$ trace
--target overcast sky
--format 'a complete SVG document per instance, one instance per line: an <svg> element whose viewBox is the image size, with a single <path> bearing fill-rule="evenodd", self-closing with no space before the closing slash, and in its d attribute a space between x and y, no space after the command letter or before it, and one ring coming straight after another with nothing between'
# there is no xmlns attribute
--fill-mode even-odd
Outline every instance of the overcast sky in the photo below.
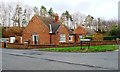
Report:
<svg viewBox="0 0 120 72"><path fill-rule="evenodd" d="M96 18L99 17L101 17L105 19L115 19L113 18L117 19L118 17L118 3L120 0L0 0L0 2L6 2L4 3L14 2L19 3L17 2L22 3L25 5L28 5L32 7L36 6L40 8L42 4L43 5L48 9L51 7L52 7L54 11L60 14L65 11L68 10L71 14L76 12L80 12L86 15L90 15L89 14Z"/></svg>

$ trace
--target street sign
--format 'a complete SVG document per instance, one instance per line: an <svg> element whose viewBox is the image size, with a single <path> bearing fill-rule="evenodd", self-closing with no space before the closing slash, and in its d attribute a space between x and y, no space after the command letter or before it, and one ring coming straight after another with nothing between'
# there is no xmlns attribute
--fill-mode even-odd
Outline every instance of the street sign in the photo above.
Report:
<svg viewBox="0 0 120 72"><path fill-rule="evenodd" d="M81 48L82 50L82 44L83 42L87 42L88 46L88 50L90 47L90 45L91 39L80 39Z"/></svg>
<svg viewBox="0 0 120 72"><path fill-rule="evenodd" d="M91 39L80 39L80 41L91 41Z"/></svg>

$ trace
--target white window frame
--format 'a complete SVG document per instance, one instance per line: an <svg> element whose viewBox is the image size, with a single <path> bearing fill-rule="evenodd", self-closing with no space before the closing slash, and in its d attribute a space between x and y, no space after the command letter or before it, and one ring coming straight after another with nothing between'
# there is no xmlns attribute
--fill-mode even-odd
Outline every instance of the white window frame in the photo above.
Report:
<svg viewBox="0 0 120 72"><path fill-rule="evenodd" d="M66 35L64 34L60 34L60 41L58 42L66 42ZM61 39L62 38L64 39Z"/></svg>
<svg viewBox="0 0 120 72"><path fill-rule="evenodd" d="M52 25L50 24L49 23L50 31L49 33L52 33Z"/></svg>
<svg viewBox="0 0 120 72"><path fill-rule="evenodd" d="M22 36L20 36L20 43L22 43Z"/></svg>
<svg viewBox="0 0 120 72"><path fill-rule="evenodd" d="M69 35L69 41L73 41L73 35Z"/></svg>

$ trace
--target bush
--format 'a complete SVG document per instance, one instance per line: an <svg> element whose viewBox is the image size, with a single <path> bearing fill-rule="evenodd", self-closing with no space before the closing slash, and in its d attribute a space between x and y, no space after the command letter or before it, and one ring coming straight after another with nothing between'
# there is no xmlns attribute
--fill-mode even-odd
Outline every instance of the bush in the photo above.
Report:
<svg viewBox="0 0 120 72"><path fill-rule="evenodd" d="M114 29L110 31L109 34L111 36L115 36L120 37L120 29Z"/></svg>
<svg viewBox="0 0 120 72"><path fill-rule="evenodd" d="M103 39L103 34L99 33L97 33L93 35L93 40L96 41L102 41Z"/></svg>

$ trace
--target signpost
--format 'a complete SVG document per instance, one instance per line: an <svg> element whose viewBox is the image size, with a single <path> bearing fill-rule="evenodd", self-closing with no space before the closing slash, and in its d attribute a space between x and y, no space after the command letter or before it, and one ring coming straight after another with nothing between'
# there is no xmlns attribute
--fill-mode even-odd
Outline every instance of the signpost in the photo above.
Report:
<svg viewBox="0 0 120 72"><path fill-rule="evenodd" d="M80 39L81 48L82 50L82 44L83 42L87 42L88 46L88 50L90 47L90 45L91 39Z"/></svg>

